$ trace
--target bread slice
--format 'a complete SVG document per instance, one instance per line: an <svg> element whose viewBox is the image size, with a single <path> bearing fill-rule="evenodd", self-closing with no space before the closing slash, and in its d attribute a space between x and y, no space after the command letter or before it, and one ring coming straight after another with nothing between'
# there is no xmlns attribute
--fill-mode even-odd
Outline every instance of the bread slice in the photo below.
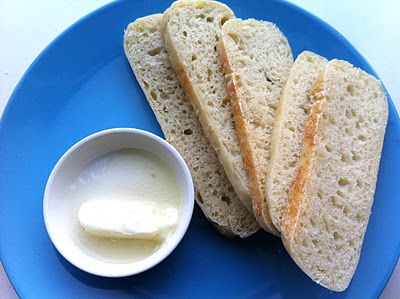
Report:
<svg viewBox="0 0 400 299"><path fill-rule="evenodd" d="M199 205L210 222L222 233L226 235L236 235L242 237L246 237L256 232L259 228L253 216L243 206L228 180L215 152L204 134L191 105L187 100L169 61L164 45L160 30L161 14L156 14L137 20L129 25L125 33L124 44L125 52L137 79L147 99L153 110L166 138L181 154L189 166L196 188L196 198Z"/></svg>
<svg viewBox="0 0 400 299"><path fill-rule="evenodd" d="M378 170L388 113L387 101L380 82L370 75L346 62L334 60L327 64L322 74L318 78L311 92L316 99L305 126L304 143L300 162L290 194L290 200L282 218L282 239L287 250L299 267L316 282L333 291L343 291L348 287L357 266L371 210L376 184Z"/></svg>
<svg viewBox="0 0 400 299"><path fill-rule="evenodd" d="M273 23L251 19L245 20L233 19L225 22L222 28L220 41L219 45L227 82L228 90L230 94L236 131L239 138L246 168L249 174L254 213L260 225L267 230L277 233L276 229L271 221L266 200L265 179L269 162L272 130L275 119L275 114L282 90L288 78L290 70L293 64L293 58L288 41L281 31Z"/></svg>
<svg viewBox="0 0 400 299"><path fill-rule="evenodd" d="M312 103L310 95L310 89L319 74L324 68L327 62L325 58L308 51L303 51L297 58L290 72L288 80L283 90L282 95L277 108L272 136L270 158L266 179L266 199L270 217L276 228L281 232L281 221L283 212L287 205L290 186L291 186L299 163L303 139L304 128Z"/></svg>
<svg viewBox="0 0 400 299"><path fill-rule="evenodd" d="M173 67L187 96L192 103L196 113L207 137L215 150L226 173L239 197L248 210L252 212L252 206L249 188L248 176L244 166L243 159L234 127L229 96L227 92L220 56L217 50L217 43L221 26L228 20L234 17L233 12L224 4L214 1L177 1L163 14L162 29L166 47Z"/></svg>

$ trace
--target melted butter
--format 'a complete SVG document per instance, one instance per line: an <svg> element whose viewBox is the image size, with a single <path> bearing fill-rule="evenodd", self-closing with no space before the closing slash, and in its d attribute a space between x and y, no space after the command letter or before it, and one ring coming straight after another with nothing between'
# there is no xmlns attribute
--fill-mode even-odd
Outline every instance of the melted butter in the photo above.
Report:
<svg viewBox="0 0 400 299"><path fill-rule="evenodd" d="M174 208L180 211L180 194L175 175L165 162L158 157L144 150L130 149L124 149L107 154L96 159L86 166L70 186L69 191L69 198L71 198L72 231L75 242L89 254L101 260L118 263L143 259L158 249L163 241L157 240L125 239L101 237L90 234L83 229L79 223L78 216L79 209L83 203L93 200L136 200L140 198L141 202L146 202L157 205L160 210ZM169 232L174 233L174 229Z"/></svg>

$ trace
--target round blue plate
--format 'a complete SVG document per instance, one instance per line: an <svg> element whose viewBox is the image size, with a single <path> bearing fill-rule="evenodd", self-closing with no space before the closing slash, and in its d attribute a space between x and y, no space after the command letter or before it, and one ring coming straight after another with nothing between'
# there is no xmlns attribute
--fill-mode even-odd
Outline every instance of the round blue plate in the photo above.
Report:
<svg viewBox="0 0 400 299"><path fill-rule="evenodd" d="M400 141L399 120L391 101L389 118L375 199L359 266L348 290L342 293L330 292L314 283L291 260L278 239L261 231L247 240L232 240L222 237L211 228L199 210L195 212L188 233L172 255L156 267L140 275L119 279L101 278L82 272L63 259L52 245L45 229L42 214L42 200L46 181L53 167L62 154L77 141L94 132L113 127L133 127L147 130L162 136L161 130L134 77L124 55L122 43L124 30L130 22L139 17L163 11L171 4L163 1L126 1L115 2L96 11L75 24L49 45L30 67L14 92L1 120L0 129L0 239L1 257L8 275L19 295L24 298L123 298L127 297L180 298L267 298L325 298L329 297L366 298L378 296L389 278L399 254L400 236L399 176L400 172ZM375 74L363 57L338 33L326 24L303 10L284 2L247 0L243 1L227 1L238 17L262 19L275 22L289 39L295 57L303 50L310 50L329 58L338 58L347 60L370 73Z"/></svg>

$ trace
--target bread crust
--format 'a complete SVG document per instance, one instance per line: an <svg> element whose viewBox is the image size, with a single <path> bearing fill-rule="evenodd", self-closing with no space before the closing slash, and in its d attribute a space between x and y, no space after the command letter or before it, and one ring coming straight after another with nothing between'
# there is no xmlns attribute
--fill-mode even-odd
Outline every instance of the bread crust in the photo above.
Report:
<svg viewBox="0 0 400 299"><path fill-rule="evenodd" d="M310 175L312 168L312 158L314 154L316 135L318 125L322 110L322 105L325 98L323 93L324 77L323 71L318 77L310 91L310 96L314 98L314 103L307 120L304 131L303 147L301 156L301 160L291 187L289 195L289 201L284 213L283 220L281 225L284 244L286 248L289 248L291 243L287 241L292 239L298 221L301 208L304 199L306 183Z"/></svg>
<svg viewBox="0 0 400 299"><path fill-rule="evenodd" d="M252 199L253 211L257 221L263 229L279 237L279 233L273 224L268 213L268 207L266 206L266 202L261 192L259 173L251 148L248 137L248 133L244 119L244 113L240 104L240 98L237 86L242 84L241 79L231 75L235 72L229 62L227 50L224 46L222 37L220 37L218 45L222 63L226 77L227 88L230 96L232 111L235 123L235 129L239 138L239 140L245 166L249 174L251 198Z"/></svg>

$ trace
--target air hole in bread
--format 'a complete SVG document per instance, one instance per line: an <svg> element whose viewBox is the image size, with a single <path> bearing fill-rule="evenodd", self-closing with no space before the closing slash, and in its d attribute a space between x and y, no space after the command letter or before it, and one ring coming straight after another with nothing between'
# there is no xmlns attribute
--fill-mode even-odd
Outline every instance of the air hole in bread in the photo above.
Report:
<svg viewBox="0 0 400 299"><path fill-rule="evenodd" d="M342 191L338 190L336 193L337 195L343 198L344 198L344 193Z"/></svg>
<svg viewBox="0 0 400 299"><path fill-rule="evenodd" d="M362 134L361 133L358 137L359 140L364 142L365 140L366 142L366 136Z"/></svg>
<svg viewBox="0 0 400 299"><path fill-rule="evenodd" d="M350 111L352 116L354 117L358 114L357 113L355 109L351 109Z"/></svg>
<svg viewBox="0 0 400 299"><path fill-rule="evenodd" d="M341 156L341 162L349 162L350 159L348 155L344 153L342 153Z"/></svg>
<svg viewBox="0 0 400 299"><path fill-rule="evenodd" d="M336 245L335 247L336 251L341 251L343 249L343 245Z"/></svg>
<svg viewBox="0 0 400 299"><path fill-rule="evenodd" d="M197 55L196 54L192 54L191 60L193 61L197 60Z"/></svg>
<svg viewBox="0 0 400 299"><path fill-rule="evenodd" d="M295 132L295 128L291 126L288 128L291 132Z"/></svg>
<svg viewBox="0 0 400 299"><path fill-rule="evenodd" d="M184 132L185 135L192 135L193 133L193 131L189 128L187 129L185 129Z"/></svg>
<svg viewBox="0 0 400 299"><path fill-rule="evenodd" d="M316 225L316 224L313 218L310 218L310 223L314 228Z"/></svg>
<svg viewBox="0 0 400 299"><path fill-rule="evenodd" d="M349 128L345 128L345 132L347 135L351 135L351 130Z"/></svg>
<svg viewBox="0 0 400 299"><path fill-rule="evenodd" d="M250 121L250 125L253 127L257 128L262 127L262 122L261 124L260 120L256 119L251 119Z"/></svg>
<svg viewBox="0 0 400 299"><path fill-rule="evenodd" d="M315 239L313 239L312 242L315 247L318 247L319 243L319 241Z"/></svg>
<svg viewBox="0 0 400 299"><path fill-rule="evenodd" d="M205 15L204 14L200 14L196 16L198 17L196 18L204 19L205 17Z"/></svg>
<svg viewBox="0 0 400 299"><path fill-rule="evenodd" d="M227 203L228 204L230 204L230 197L226 195L222 195L224 196L221 196L221 200Z"/></svg>
<svg viewBox="0 0 400 299"><path fill-rule="evenodd" d="M214 18L212 17L207 17L206 21L207 19L207 22L213 22L214 20Z"/></svg>
<svg viewBox="0 0 400 299"><path fill-rule="evenodd" d="M153 100L157 100L157 94L153 91L150 92L150 93Z"/></svg>
<svg viewBox="0 0 400 299"><path fill-rule="evenodd" d="M345 178L341 178L338 180L338 184L341 186L345 186L349 184L351 182L347 179Z"/></svg>
<svg viewBox="0 0 400 299"><path fill-rule="evenodd" d="M154 56L159 54L163 49L162 47L157 47L157 48L150 50L147 52L150 56Z"/></svg>
<svg viewBox="0 0 400 299"><path fill-rule="evenodd" d="M231 18L229 17L226 16L222 17L220 21L221 25L222 25Z"/></svg>
<svg viewBox="0 0 400 299"><path fill-rule="evenodd" d="M325 150L330 153L332 152L333 148L331 146L327 145L325 145Z"/></svg>
<svg viewBox="0 0 400 299"><path fill-rule="evenodd" d="M147 88L148 90L149 85L146 81L143 80L142 82L146 90Z"/></svg>
<svg viewBox="0 0 400 299"><path fill-rule="evenodd" d="M347 217L350 213L350 208L346 206L345 206L343 210L343 212Z"/></svg>
<svg viewBox="0 0 400 299"><path fill-rule="evenodd" d="M229 32L228 35L237 45L239 40L238 39L238 38L237 34L233 33L234 32Z"/></svg>
<svg viewBox="0 0 400 299"><path fill-rule="evenodd" d="M212 101L208 101L207 104L209 107L214 107L214 102Z"/></svg>
<svg viewBox="0 0 400 299"><path fill-rule="evenodd" d="M353 84L352 86L351 84L347 86L347 90L353 97L354 95L354 89Z"/></svg>
<svg viewBox="0 0 400 299"><path fill-rule="evenodd" d="M359 179L357 179L356 182L356 186L360 188L363 186L363 182Z"/></svg>
<svg viewBox="0 0 400 299"><path fill-rule="evenodd" d="M317 193L318 198L321 199L323 198L323 196L321 192L319 190Z"/></svg>
<svg viewBox="0 0 400 299"><path fill-rule="evenodd" d="M246 65L246 61L243 59L238 59L238 63L240 66L241 67L247 66Z"/></svg>
<svg viewBox="0 0 400 299"><path fill-rule="evenodd" d="M275 111L276 109L276 105L271 103L269 103L268 106L269 108Z"/></svg>
<svg viewBox="0 0 400 299"><path fill-rule="evenodd" d="M360 156L358 155L353 151L352 152L352 160L357 161L361 160L360 159Z"/></svg>
<svg viewBox="0 0 400 299"><path fill-rule="evenodd" d="M184 37L187 37L187 33L188 32L184 31L182 33Z"/></svg>
<svg viewBox="0 0 400 299"><path fill-rule="evenodd" d="M212 75L212 71L209 67L207 71L208 76L208 80L210 80Z"/></svg>
<svg viewBox="0 0 400 299"><path fill-rule="evenodd" d="M308 115L310 111L311 107L311 105L307 103L306 103L302 105L298 108L302 109L305 114Z"/></svg>
<svg viewBox="0 0 400 299"><path fill-rule="evenodd" d="M162 92L161 91L160 96L162 99L167 99L168 95L166 93Z"/></svg>
<svg viewBox="0 0 400 299"><path fill-rule="evenodd" d="M226 107L230 102L230 99L228 98L224 98L222 102L222 107Z"/></svg>
<svg viewBox="0 0 400 299"><path fill-rule="evenodd" d="M266 80L272 84L274 84L274 83L268 76L266 72L264 72L264 77L265 75Z"/></svg>
<svg viewBox="0 0 400 299"><path fill-rule="evenodd" d="M344 207L337 202L337 198L335 196L331 196L331 197L330 199L333 206L339 209L341 209Z"/></svg>
<svg viewBox="0 0 400 299"><path fill-rule="evenodd" d="M198 201L203 204L203 200L200 193L198 192L196 193Z"/></svg>
<svg viewBox="0 0 400 299"><path fill-rule="evenodd" d="M345 115L348 119L351 119L352 116L350 111L351 110L347 109L346 108Z"/></svg>
<svg viewBox="0 0 400 299"><path fill-rule="evenodd" d="M338 241L342 239L342 237L339 233L335 231L333 234L333 237L335 241Z"/></svg>

